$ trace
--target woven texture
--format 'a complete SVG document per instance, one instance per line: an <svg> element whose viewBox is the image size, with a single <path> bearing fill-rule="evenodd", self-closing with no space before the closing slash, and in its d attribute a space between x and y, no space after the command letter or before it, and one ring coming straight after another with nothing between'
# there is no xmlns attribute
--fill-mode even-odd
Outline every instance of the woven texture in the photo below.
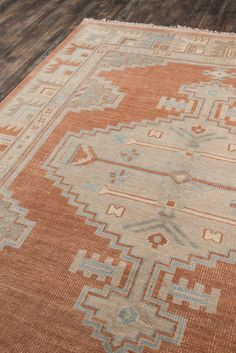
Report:
<svg viewBox="0 0 236 353"><path fill-rule="evenodd" d="M236 60L236 39L234 35L205 33L188 30L161 28L86 20L2 102L0 119L0 353L7 353L182 353L236 353L236 348Z"/></svg>

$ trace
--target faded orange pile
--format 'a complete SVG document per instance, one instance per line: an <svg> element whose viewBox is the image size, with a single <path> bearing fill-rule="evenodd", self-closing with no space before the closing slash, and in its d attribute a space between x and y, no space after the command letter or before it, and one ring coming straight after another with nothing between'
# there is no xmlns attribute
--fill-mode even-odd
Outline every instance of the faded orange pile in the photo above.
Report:
<svg viewBox="0 0 236 353"><path fill-rule="evenodd" d="M1 104L0 123L0 269L0 353L7 353L175 353L236 353L236 72L236 37L232 35L206 33L183 30L98 22L87 19Z"/></svg>

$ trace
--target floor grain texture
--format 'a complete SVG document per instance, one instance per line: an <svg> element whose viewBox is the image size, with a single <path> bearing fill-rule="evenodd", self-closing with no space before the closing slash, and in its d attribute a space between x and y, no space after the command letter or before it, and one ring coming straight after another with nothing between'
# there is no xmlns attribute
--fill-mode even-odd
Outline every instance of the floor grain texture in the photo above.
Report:
<svg viewBox="0 0 236 353"><path fill-rule="evenodd" d="M84 17L92 17L98 19L104 18L125 21L148 23L159 25L174 25L178 24L195 28L204 28L221 31L236 32L236 0L16 0L0 0L0 100L7 96L19 83L45 57L81 22Z"/></svg>

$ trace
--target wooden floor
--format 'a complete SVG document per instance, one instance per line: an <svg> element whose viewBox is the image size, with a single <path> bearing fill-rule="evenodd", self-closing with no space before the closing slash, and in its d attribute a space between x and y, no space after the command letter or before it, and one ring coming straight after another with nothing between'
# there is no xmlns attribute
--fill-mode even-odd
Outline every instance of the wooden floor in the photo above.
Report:
<svg viewBox="0 0 236 353"><path fill-rule="evenodd" d="M163 25L182 25L221 31L231 31L236 32L236 0L0 0L0 99L4 98L29 72L63 40L71 30L79 24L84 17L103 18Z"/></svg>

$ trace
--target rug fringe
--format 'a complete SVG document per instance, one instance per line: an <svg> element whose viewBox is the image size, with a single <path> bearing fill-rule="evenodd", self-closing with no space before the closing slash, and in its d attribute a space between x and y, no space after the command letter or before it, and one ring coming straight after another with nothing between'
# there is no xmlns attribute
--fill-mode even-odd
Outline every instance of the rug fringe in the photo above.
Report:
<svg viewBox="0 0 236 353"><path fill-rule="evenodd" d="M91 18L84 18L83 21L93 23L100 23L118 25L128 25L137 27L142 28L149 28L165 30L178 30L186 32L190 32L203 34L214 35L220 35L235 36L236 39L236 33L232 32L223 32L212 30L207 29L193 28L185 26L178 25L174 26L166 26L150 24L131 22L127 22L115 20L103 19L99 20Z"/></svg>

